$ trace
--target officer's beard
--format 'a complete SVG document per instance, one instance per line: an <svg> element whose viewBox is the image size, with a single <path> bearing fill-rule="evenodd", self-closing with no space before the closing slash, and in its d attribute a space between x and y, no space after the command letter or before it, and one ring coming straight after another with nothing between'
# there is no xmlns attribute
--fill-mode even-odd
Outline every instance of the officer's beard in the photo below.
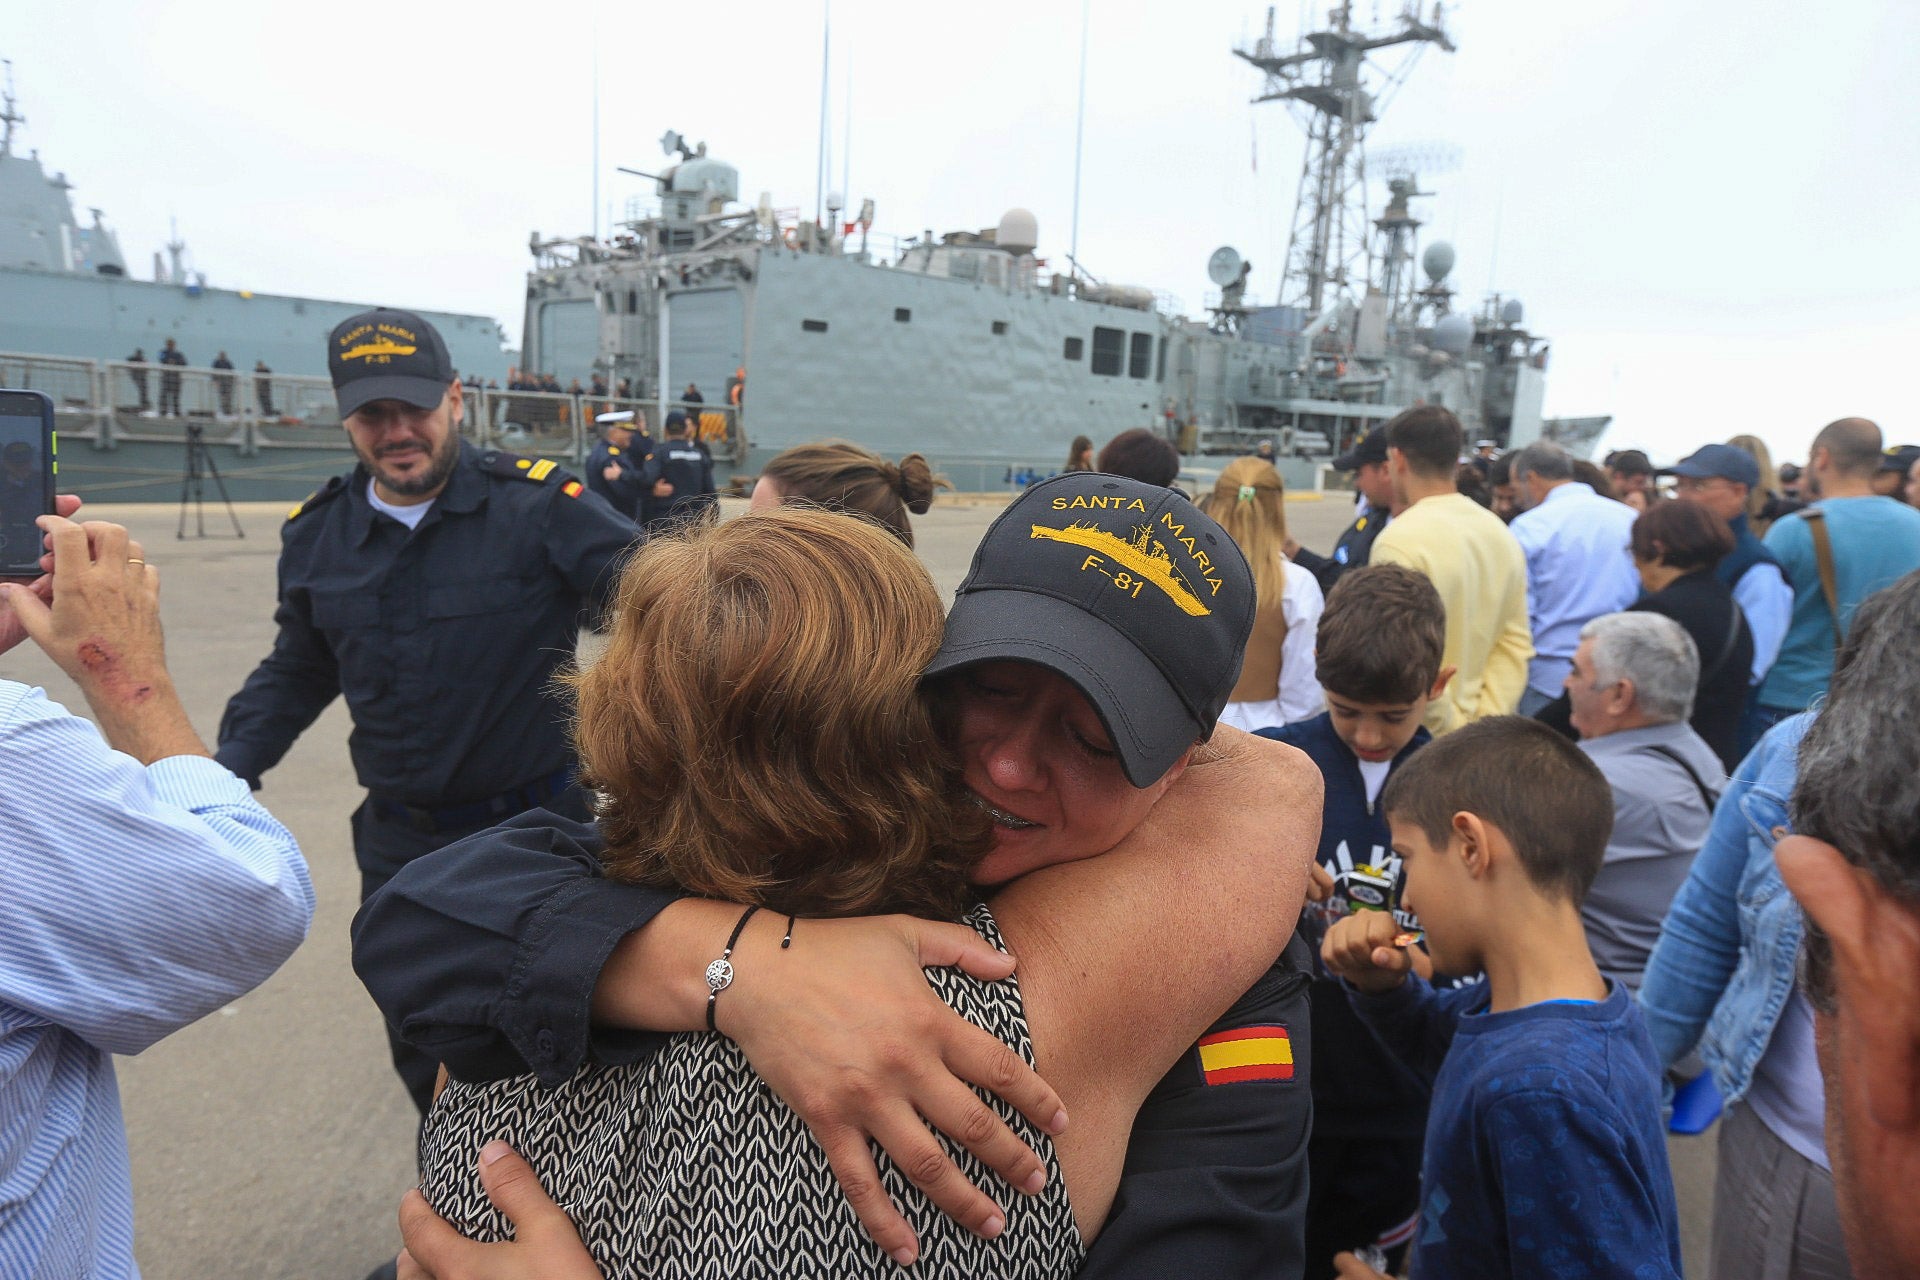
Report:
<svg viewBox="0 0 1920 1280"><path fill-rule="evenodd" d="M398 496L417 497L432 495L445 485L458 461L460 445L459 433L450 422L439 446L432 454L427 469L415 476L403 478L394 476L381 466L377 455L371 455L356 444L356 450L362 462L385 489Z"/></svg>

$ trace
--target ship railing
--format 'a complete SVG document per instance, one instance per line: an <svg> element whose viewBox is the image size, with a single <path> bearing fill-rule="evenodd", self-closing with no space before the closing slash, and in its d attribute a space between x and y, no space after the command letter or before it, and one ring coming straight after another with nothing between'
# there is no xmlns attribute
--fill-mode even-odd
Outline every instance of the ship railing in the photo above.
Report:
<svg viewBox="0 0 1920 1280"><path fill-rule="evenodd" d="M96 362L91 360L16 353L0 353L0 386L11 389L34 390L47 394L55 404L57 432L70 437L82 436L94 425L95 415Z"/></svg>
<svg viewBox="0 0 1920 1280"><path fill-rule="evenodd" d="M513 390L475 390L469 387L463 430L478 443L508 451L574 460L583 457L582 442L592 436L591 426L583 427L580 401L587 398L570 394Z"/></svg>
<svg viewBox="0 0 1920 1280"><path fill-rule="evenodd" d="M277 450L335 449L348 454L352 445L341 425L334 388L326 377L56 356L0 351L0 386L46 392L55 403L57 430L63 439L110 451L123 443L185 443L192 435L249 456ZM467 386L463 399L462 433L481 446L550 457L575 465L582 462L600 435L593 419L601 413L631 408L659 439L665 413L679 408L694 419L697 434L717 457L744 462L747 448L739 410L730 405L581 394L514 391Z"/></svg>

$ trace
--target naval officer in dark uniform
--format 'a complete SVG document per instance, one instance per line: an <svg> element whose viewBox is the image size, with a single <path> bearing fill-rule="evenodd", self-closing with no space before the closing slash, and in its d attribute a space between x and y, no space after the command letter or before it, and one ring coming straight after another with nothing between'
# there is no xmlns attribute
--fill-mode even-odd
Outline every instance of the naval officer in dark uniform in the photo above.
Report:
<svg viewBox="0 0 1920 1280"><path fill-rule="evenodd" d="M654 451L659 479L652 488L647 508L647 525L650 531L665 531L676 525L693 520L712 520L717 514L717 499L711 452L695 436L687 414L676 409L667 414L664 425L665 439Z"/></svg>
<svg viewBox="0 0 1920 1280"><path fill-rule="evenodd" d="M605 605L638 530L554 463L474 448L458 436L464 394L440 334L412 313L381 309L343 321L329 337L329 365L344 425L360 463L296 507L283 527L275 646L227 706L219 731L218 761L255 785L335 697L344 693L354 725L348 747L367 797L351 818L364 898L413 858L536 806L586 817L584 799L572 784L566 708L553 691L554 676L572 657L583 613ZM436 1062L394 1038L395 1066L423 1113L429 1103Z"/></svg>
<svg viewBox="0 0 1920 1280"><path fill-rule="evenodd" d="M585 465L586 481L591 491L598 494L618 511L637 520L642 518L643 506L650 489L659 476L653 443L641 424L636 432L636 413L632 409L600 413L594 421L602 427L603 435L589 455Z"/></svg>
<svg viewBox="0 0 1920 1280"><path fill-rule="evenodd" d="M1289 540L1285 552L1292 561L1314 574L1324 592L1330 592L1344 571L1368 564L1374 540L1389 522L1392 493L1388 465L1385 427L1376 427L1350 449L1335 459L1334 468L1353 472L1356 490L1363 500L1353 523L1341 534L1330 556L1322 556Z"/></svg>

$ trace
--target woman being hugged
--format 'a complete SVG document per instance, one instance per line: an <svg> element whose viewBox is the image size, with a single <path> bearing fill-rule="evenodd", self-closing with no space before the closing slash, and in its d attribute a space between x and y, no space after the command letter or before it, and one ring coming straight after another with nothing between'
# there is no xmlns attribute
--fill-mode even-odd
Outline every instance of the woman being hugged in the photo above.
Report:
<svg viewBox="0 0 1920 1280"><path fill-rule="evenodd" d="M837 1186L826 1154L730 1039L730 988L811 963L816 918L902 910L961 922L1021 955L1019 982L984 982L950 969L928 973L940 998L1054 1079L1065 1109L1049 1135L998 1100L992 1110L1042 1157L1042 1172L975 1235L940 1214L907 1175L882 1157L879 1180L917 1230L928 1274L1070 1276L1110 1208L1136 1109L1184 1048L1269 965L1289 932L1288 904L1268 905L1289 841L1263 851L1195 847L1190 857L1131 847L1026 873L981 905L969 882L1004 879L1046 859L1079 825L1049 811L1015 816L1021 782L1001 764L999 723L1045 702L1046 766L1072 772L1075 795L1120 787L1130 799L1096 812L1153 805L1187 766L1232 678L1215 670L1192 724L1168 733L1164 720L1109 736L1108 720L1061 675L983 638L942 649L941 605L925 570L900 541L866 521L788 507L645 545L625 573L608 652L576 681L582 776L600 793L608 875L744 904L706 970L663 971L656 992L670 1024L710 1028L671 1036L641 1062L584 1068L550 1091L530 1077L447 1087L422 1130L422 1191L466 1235L499 1240L508 1228L477 1182L475 1156L491 1139L507 1139L572 1218L608 1276L893 1275L896 1263L870 1241ZM1188 641L1236 657L1251 606L1243 566ZM1088 556L1081 546L1022 536L1001 544L1040 576L1071 574ZM1157 618L1152 602L1128 597L1113 620L1089 610L1080 623L1122 642ZM977 1183L991 1167L951 1142L945 1148ZM938 652L942 679L921 681ZM1009 788L990 804L981 786Z"/></svg>

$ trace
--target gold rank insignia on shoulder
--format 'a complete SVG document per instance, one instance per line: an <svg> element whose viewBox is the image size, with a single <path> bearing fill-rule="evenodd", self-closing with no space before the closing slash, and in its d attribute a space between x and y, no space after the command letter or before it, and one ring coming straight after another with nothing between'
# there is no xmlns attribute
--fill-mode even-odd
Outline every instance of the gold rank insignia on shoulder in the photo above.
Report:
<svg viewBox="0 0 1920 1280"><path fill-rule="evenodd" d="M622 451L618 446L609 446L609 456L618 456Z"/></svg>
<svg viewBox="0 0 1920 1280"><path fill-rule="evenodd" d="M564 469L555 460L526 458L498 451L489 451L482 456L482 469L493 475L539 482L557 481L562 483L574 479L573 475Z"/></svg>
<svg viewBox="0 0 1920 1280"><path fill-rule="evenodd" d="M316 506L331 499L344 491L346 481L341 477L334 477L288 511L286 518L289 522Z"/></svg>

